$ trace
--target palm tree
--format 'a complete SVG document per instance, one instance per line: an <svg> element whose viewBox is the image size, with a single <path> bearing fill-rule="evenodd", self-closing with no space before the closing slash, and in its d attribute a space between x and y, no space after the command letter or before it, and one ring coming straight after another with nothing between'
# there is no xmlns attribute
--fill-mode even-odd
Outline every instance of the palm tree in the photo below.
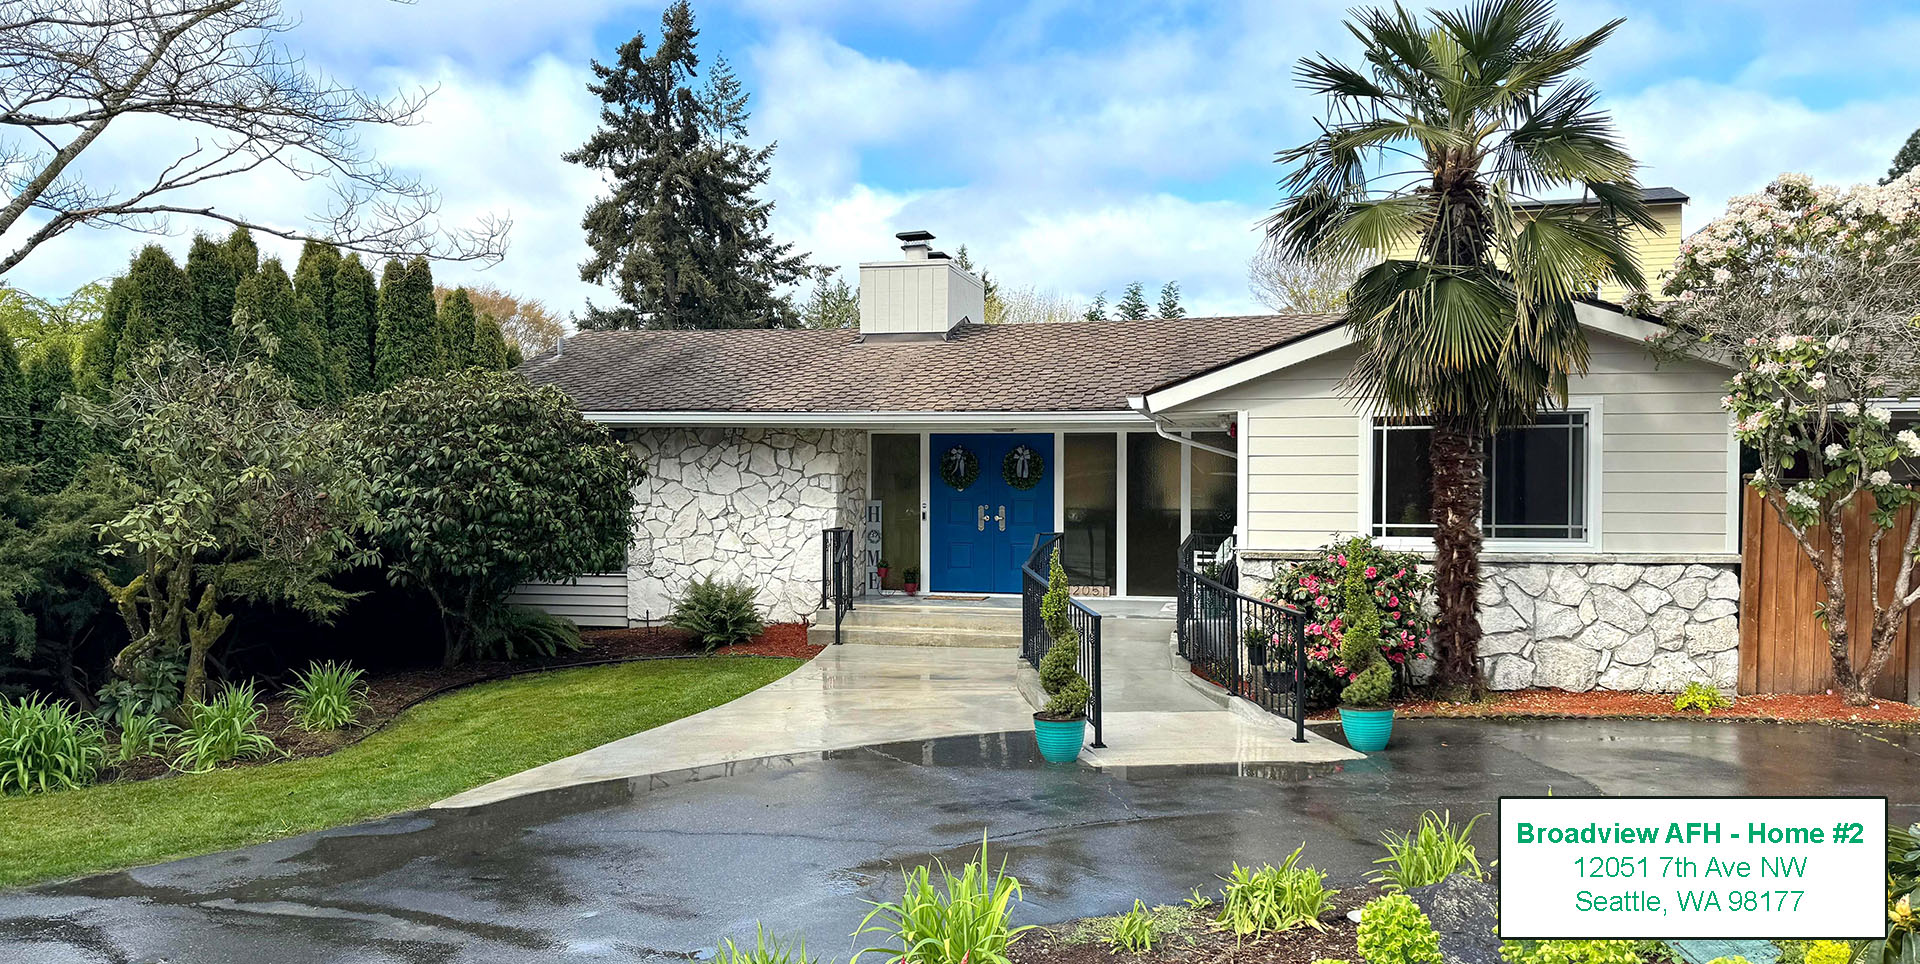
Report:
<svg viewBox="0 0 1920 964"><path fill-rule="evenodd" d="M1633 160L1620 143L1592 85L1574 75L1622 21L1570 40L1563 38L1550 0L1485 0L1460 11L1414 16L1404 8L1356 10L1347 26L1363 45L1364 70L1321 56L1304 58L1295 69L1300 85L1329 99L1319 137L1277 156L1292 169L1282 183L1286 198L1266 224L1270 241L1291 256L1381 261L1358 275L1350 294L1346 317L1361 353L1345 387L1387 415L1431 419L1432 510L1439 617L1435 629L1438 682L1479 692L1477 602L1485 438L1493 429L1527 422L1543 407L1565 404L1568 374L1584 370L1589 352L1572 301L1608 278L1634 290L1645 286L1624 233L1629 224L1659 230L1641 200ZM1581 191L1586 204L1540 206L1545 195Z"/></svg>

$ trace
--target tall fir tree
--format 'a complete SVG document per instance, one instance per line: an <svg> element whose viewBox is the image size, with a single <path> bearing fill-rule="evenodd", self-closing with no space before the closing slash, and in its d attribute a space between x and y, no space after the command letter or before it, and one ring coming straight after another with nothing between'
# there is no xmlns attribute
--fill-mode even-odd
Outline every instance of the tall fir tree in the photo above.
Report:
<svg viewBox="0 0 1920 964"><path fill-rule="evenodd" d="M1140 282L1136 281L1127 285L1122 298L1115 306L1114 312L1117 319L1124 320L1142 320L1149 317L1149 308L1144 296L1144 285Z"/></svg>
<svg viewBox="0 0 1920 964"><path fill-rule="evenodd" d="M223 244L233 265L238 277L243 279L259 269L259 249L249 230L243 227L236 227Z"/></svg>
<svg viewBox="0 0 1920 964"><path fill-rule="evenodd" d="M375 369L377 389L385 389L411 377L437 375L444 371L434 299L430 264L425 259L417 258L405 265L390 263L384 271L378 306Z"/></svg>
<svg viewBox="0 0 1920 964"><path fill-rule="evenodd" d="M341 387L348 396L370 393L375 387L374 367L375 321L378 303L378 290L373 276L357 255L350 255L341 261L333 279L333 288L330 301L333 313L328 339L328 352L341 377Z"/></svg>
<svg viewBox="0 0 1920 964"><path fill-rule="evenodd" d="M30 462L33 457L28 384L11 336L4 323L0 321L0 466L15 465Z"/></svg>
<svg viewBox="0 0 1920 964"><path fill-rule="evenodd" d="M491 370L503 370L508 368L508 346L500 325L490 316L482 315L476 321L471 365Z"/></svg>
<svg viewBox="0 0 1920 964"><path fill-rule="evenodd" d="M84 368L93 394L103 394L156 342L180 338L194 326L198 312L195 296L186 274L163 248L151 244L135 255L126 274L112 282L104 305L100 324L88 338Z"/></svg>
<svg viewBox="0 0 1920 964"><path fill-rule="evenodd" d="M1163 319L1178 319L1186 316L1186 311L1180 302L1180 288L1177 281L1167 281L1160 290L1159 300L1156 310L1156 317Z"/></svg>
<svg viewBox="0 0 1920 964"><path fill-rule="evenodd" d="M295 399L308 406L335 403L341 396L318 331L317 312L304 295L299 294L277 258L270 258L237 290L235 315L236 341L244 348L253 350L262 336L270 337L272 343L268 354L273 368L293 383Z"/></svg>
<svg viewBox="0 0 1920 964"><path fill-rule="evenodd" d="M43 343L24 365L28 395L28 409L33 435L33 470L28 483L29 490L37 494L52 494L65 488L77 474L92 450L92 433L63 401L77 391L73 361L75 350L70 339L60 338Z"/></svg>
<svg viewBox="0 0 1920 964"><path fill-rule="evenodd" d="M1100 291L1087 307L1083 315L1085 321L1102 321L1107 320L1107 300L1105 291Z"/></svg>
<svg viewBox="0 0 1920 964"><path fill-rule="evenodd" d="M201 350L223 355L230 352L233 346L232 316L235 296L242 275L233 253L221 244L203 235L196 235L191 244L185 266L188 282L194 293L194 312L187 330L182 333L181 340Z"/></svg>
<svg viewBox="0 0 1920 964"><path fill-rule="evenodd" d="M335 276L342 262L340 251L332 245L310 240L304 243L292 279L296 293L306 297L316 311L320 330L324 334L330 333L333 321L332 296Z"/></svg>
<svg viewBox="0 0 1920 964"><path fill-rule="evenodd" d="M474 364L476 329L474 309L465 288L458 288L448 295L438 311L438 326L442 359L448 371L462 371Z"/></svg>
<svg viewBox="0 0 1920 964"><path fill-rule="evenodd" d="M772 238L768 223L772 205L754 195L768 180L773 144L755 150L745 144L748 96L723 58L718 59L701 87L692 86L699 68L693 14L686 0L678 0L662 14L659 41L650 52L643 33L621 45L612 66L595 61L589 90L603 101L600 127L583 146L563 158L602 173L612 190L589 207L582 220L593 255L581 265L581 279L612 287L620 305L605 309L589 303L583 328L785 328L797 324L796 310L782 291L806 276L806 257Z"/></svg>

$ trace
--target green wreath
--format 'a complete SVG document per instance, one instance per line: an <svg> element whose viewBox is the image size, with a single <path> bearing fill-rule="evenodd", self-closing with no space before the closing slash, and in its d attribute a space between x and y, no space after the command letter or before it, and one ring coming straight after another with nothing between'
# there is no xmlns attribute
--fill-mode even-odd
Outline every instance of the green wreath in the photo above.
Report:
<svg viewBox="0 0 1920 964"><path fill-rule="evenodd" d="M1045 463L1040 454L1027 445L1022 444L1009 451L1003 459L1002 468L1004 481L1018 490L1030 490L1039 484L1045 471ZM1030 470L1026 476L1017 475L1015 470L1024 460Z"/></svg>
<svg viewBox="0 0 1920 964"><path fill-rule="evenodd" d="M943 482L957 491L964 491L978 478L979 470L977 457L968 449L963 446L955 445L942 456L940 463L940 476Z"/></svg>

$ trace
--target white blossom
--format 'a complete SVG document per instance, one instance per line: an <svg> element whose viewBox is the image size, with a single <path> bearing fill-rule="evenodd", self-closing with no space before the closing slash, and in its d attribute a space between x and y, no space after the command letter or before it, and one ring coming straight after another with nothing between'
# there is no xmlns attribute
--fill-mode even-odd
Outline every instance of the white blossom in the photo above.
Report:
<svg viewBox="0 0 1920 964"><path fill-rule="evenodd" d="M1910 456L1920 457L1920 433L1916 433L1912 428L1897 433L1896 440L1900 447Z"/></svg>
<svg viewBox="0 0 1920 964"><path fill-rule="evenodd" d="M1882 426L1890 423L1892 416L1891 410L1883 406L1869 406L1866 410L1866 417Z"/></svg>
<svg viewBox="0 0 1920 964"><path fill-rule="evenodd" d="M1892 475L1886 470L1883 469L1873 472L1869 477L1870 484L1877 487L1882 487L1890 485L1892 481Z"/></svg>
<svg viewBox="0 0 1920 964"><path fill-rule="evenodd" d="M1827 460L1832 461L1837 460L1844 453L1845 447L1838 443L1830 443L1825 448L1824 453Z"/></svg>

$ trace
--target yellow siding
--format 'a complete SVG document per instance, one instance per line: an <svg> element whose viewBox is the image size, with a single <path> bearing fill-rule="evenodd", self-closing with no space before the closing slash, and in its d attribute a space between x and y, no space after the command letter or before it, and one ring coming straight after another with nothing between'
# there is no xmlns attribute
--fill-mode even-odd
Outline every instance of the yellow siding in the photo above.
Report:
<svg viewBox="0 0 1920 964"><path fill-rule="evenodd" d="M1682 236L1682 204L1651 204L1650 211L1663 227L1658 232L1636 227L1631 229L1633 245L1642 273L1647 279L1649 291L1657 296L1664 275L1674 264ZM1599 298L1620 303L1628 296L1627 290L1616 284L1601 285ZM1407 258L1415 254L1416 240L1410 239L1391 250L1392 258Z"/></svg>
<svg viewBox="0 0 1920 964"><path fill-rule="evenodd" d="M1572 379L1571 395L1600 399L1601 483L1597 509L1601 552L1612 554L1716 554L1728 552L1729 508L1728 421L1718 405L1727 373L1706 363L1687 361L1656 367L1653 357L1636 342L1590 331L1592 356L1589 373ZM1248 550L1307 550L1353 533L1360 525L1362 446L1360 408L1338 388L1358 350L1349 348L1245 383L1191 404L1185 411L1247 412Z"/></svg>

